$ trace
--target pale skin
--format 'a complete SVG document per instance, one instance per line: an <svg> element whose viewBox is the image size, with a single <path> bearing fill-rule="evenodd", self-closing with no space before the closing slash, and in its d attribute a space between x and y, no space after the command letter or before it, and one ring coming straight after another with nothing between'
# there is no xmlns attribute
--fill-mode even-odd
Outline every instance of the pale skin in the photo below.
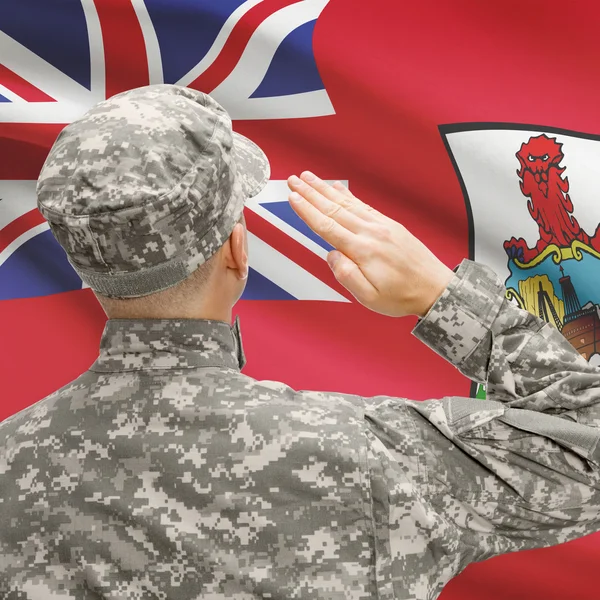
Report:
<svg viewBox="0 0 600 600"><path fill-rule="evenodd" d="M455 275L453 271L446 266L421 242L403 226L377 211L357 198L338 181L332 186L306 170L300 177L292 176L287 180L291 191L289 198L291 206L310 228L337 249L329 253L327 260L337 280L362 304L369 309L382 314L396 317L410 315L424 317Z"/></svg>
<svg viewBox="0 0 600 600"><path fill-rule="evenodd" d="M303 219L312 230L337 249L328 254L327 261L337 280L362 304L369 309L385 315L397 317L409 315L424 317L454 276L453 272L403 226L377 211L357 198L339 182L331 185L306 170L300 177L293 176L288 179L290 204L299 217ZM242 295L248 275L248 246L245 222L243 218L234 228L229 238L211 260L213 264L207 279L197 290L189 286L179 294L178 287L147 297L127 301L99 298L109 318L182 319L211 319L231 323L233 307Z"/></svg>

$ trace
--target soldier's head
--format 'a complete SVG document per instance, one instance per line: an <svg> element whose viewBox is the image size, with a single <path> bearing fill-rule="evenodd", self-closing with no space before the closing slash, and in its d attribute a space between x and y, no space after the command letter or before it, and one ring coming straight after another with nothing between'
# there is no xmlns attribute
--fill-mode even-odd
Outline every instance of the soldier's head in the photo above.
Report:
<svg viewBox="0 0 600 600"><path fill-rule="evenodd" d="M190 318L232 307L242 293L248 273L247 241L243 212L244 201L261 191L269 178L269 164L263 152L250 140L232 131L230 117L220 105L204 93L176 86L158 85L127 91L99 104L63 130L53 146L41 172L37 185L38 206L80 278L94 291L110 317Z"/></svg>

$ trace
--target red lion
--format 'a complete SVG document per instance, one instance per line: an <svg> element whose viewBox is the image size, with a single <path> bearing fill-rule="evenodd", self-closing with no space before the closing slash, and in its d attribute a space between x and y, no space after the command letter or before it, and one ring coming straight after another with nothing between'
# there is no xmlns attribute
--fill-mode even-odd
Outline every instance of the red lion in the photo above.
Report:
<svg viewBox="0 0 600 600"><path fill-rule="evenodd" d="M535 137L531 137L527 143L523 143L516 156L522 166L517 172L520 179L521 192L529 199L527 206L530 214L538 224L540 238L534 248L529 248L523 238L512 238L504 243L504 248L508 255L525 263L529 262L543 251L548 245L553 244L559 247L569 247L573 241L577 240L600 251L600 224L592 238L582 229L576 218L572 215L574 208L568 192L569 186L568 178L561 177L566 168L558 166L564 157L561 149L563 144L557 143L556 138L549 138L544 134Z"/></svg>

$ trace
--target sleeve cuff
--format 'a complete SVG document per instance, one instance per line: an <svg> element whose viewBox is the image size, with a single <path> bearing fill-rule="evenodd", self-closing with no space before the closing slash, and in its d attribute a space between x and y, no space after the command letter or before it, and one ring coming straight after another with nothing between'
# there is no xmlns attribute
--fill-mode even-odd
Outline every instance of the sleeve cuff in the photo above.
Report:
<svg viewBox="0 0 600 600"><path fill-rule="evenodd" d="M457 269L455 276L424 318L418 322L413 330L413 334L437 353L459 368L463 362L488 335L505 299L505 289L498 277L490 268L465 259Z"/></svg>

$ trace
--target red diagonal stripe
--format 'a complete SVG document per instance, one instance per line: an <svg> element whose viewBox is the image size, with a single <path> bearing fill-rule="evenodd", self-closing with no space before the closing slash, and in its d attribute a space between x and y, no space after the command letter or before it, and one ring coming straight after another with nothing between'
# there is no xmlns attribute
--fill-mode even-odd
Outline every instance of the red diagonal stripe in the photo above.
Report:
<svg viewBox="0 0 600 600"><path fill-rule="evenodd" d="M352 296L338 283L326 262L301 244L249 209L245 209L244 214L248 228L251 232L330 287L347 299L352 300Z"/></svg>
<svg viewBox="0 0 600 600"><path fill-rule="evenodd" d="M263 0L247 12L234 27L224 46L215 61L195 80L188 87L207 93L210 93L228 77L235 67L243 53L250 39L256 30L264 20L281 9L296 3L301 0Z"/></svg>
<svg viewBox="0 0 600 600"><path fill-rule="evenodd" d="M41 213L36 209L32 209L32 210L22 215L0 230L0 253L11 243L21 235L33 227L43 223L45 220Z"/></svg>
<svg viewBox="0 0 600 600"><path fill-rule="evenodd" d="M0 179L17 180L36 180L50 149L64 124L46 124L0 123Z"/></svg>
<svg viewBox="0 0 600 600"><path fill-rule="evenodd" d="M55 102L55 99L49 96L2 64L0 64L0 83L8 89L23 99L29 102Z"/></svg>
<svg viewBox="0 0 600 600"><path fill-rule="evenodd" d="M106 79L106 97L108 98L120 92L149 84L148 62L142 30L132 4L130 0L94 0L101 26L105 57Z"/></svg>

